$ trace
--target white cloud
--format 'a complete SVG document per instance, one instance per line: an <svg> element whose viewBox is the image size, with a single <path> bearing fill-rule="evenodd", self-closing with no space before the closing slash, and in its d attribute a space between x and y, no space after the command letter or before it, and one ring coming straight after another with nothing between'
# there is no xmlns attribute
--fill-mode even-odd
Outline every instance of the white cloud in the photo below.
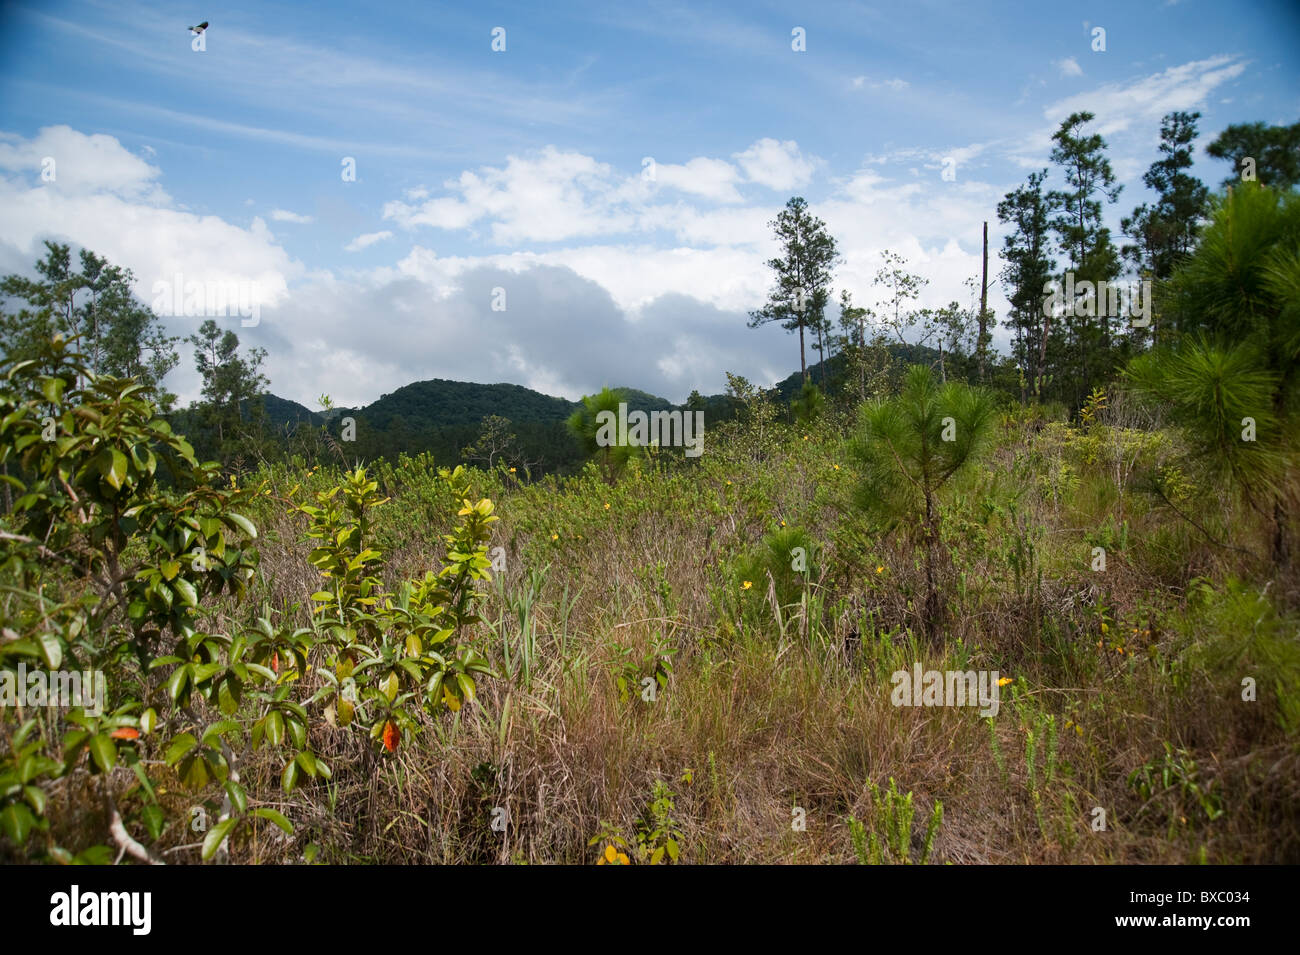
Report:
<svg viewBox="0 0 1300 955"><path fill-rule="evenodd" d="M160 171L140 161L111 136L87 136L63 126L44 129L31 139L5 133L0 144L0 169L17 171L15 175L0 175L0 246L4 259L27 273L44 252L41 240L50 239L89 249L134 272L136 295L147 305L155 302L155 282L174 283L178 273L184 282L238 284L250 289L249 302L264 313L289 299L289 282L306 274L306 269L286 253L259 216L246 228L212 215L197 215L175 207L153 181ZM56 181L44 183L39 174L39 157L52 151L58 157ZM170 317L163 320L174 335L192 333L198 318ZM186 362L172 388L192 397L193 375ZM255 331L240 328L241 339Z"/></svg>
<svg viewBox="0 0 1300 955"><path fill-rule="evenodd" d="M363 234L358 236L344 247L345 251L352 252L360 251L381 241L387 240L393 236L392 232L388 230Z"/></svg>
<svg viewBox="0 0 1300 955"><path fill-rule="evenodd" d="M721 202L731 203L743 201L735 187L739 177L735 167L723 160L697 157L683 165L655 164L655 181L663 185L686 193Z"/></svg>
<svg viewBox="0 0 1300 955"><path fill-rule="evenodd" d="M865 76L852 77L851 84L854 89L862 89L867 88L872 90L889 89L896 92L900 92L910 87L910 83L900 78L892 78L881 81L873 81Z"/></svg>
<svg viewBox="0 0 1300 955"><path fill-rule="evenodd" d="M30 263L52 223L74 223L65 236L136 270L145 302L153 281L183 270L187 279L254 278L265 288L260 326L238 331L243 342L269 349L268 370L276 393L305 402L324 391L343 404L362 404L406 382L436 377L486 381L510 380L571 398L609 384L627 384L680 400L694 387L707 393L723 389L726 369L769 384L798 366L796 341L776 327L746 330L747 312L763 302L772 280L764 261L777 251L768 224L781 207L767 191L759 203L742 200L744 182L782 189L810 181L819 161L800 152L796 143L760 139L730 162L710 156L657 165L654 182L644 181L639 167L620 171L591 157L552 148L461 173L436 193L416 186L385 207L385 218L408 229L426 225L476 234L516 247L487 255L441 256L420 244L396 255L393 264L344 274L310 273L285 253L260 218L247 227L101 192L73 200L32 183L0 178L0 203L13 211L0 225L0 263L21 252ZM977 269L979 224L997 198L996 189L974 182L944 183L934 171L915 181L888 179L874 163L843 182L812 211L826 220L844 256L835 287L849 287L863 305L876 301L871 281L885 246L908 255L912 268L933 280L920 304L942 304L963 294L961 280ZM345 248L354 252L395 237L388 230L357 235ZM507 311L492 312L492 289L507 289ZM941 153L972 157L985 147L978 144ZM927 149L903 151L927 163L940 153ZM175 379L173 389L193 398L193 382ZM194 330L172 323L176 334Z"/></svg>
<svg viewBox="0 0 1300 955"><path fill-rule="evenodd" d="M748 180L775 190L784 191L806 184L810 181L815 168L816 160L802 155L795 141L780 142L771 138L765 138L756 142L748 149L734 155Z"/></svg>
<svg viewBox="0 0 1300 955"><path fill-rule="evenodd" d="M1061 75L1067 77L1077 77L1083 75L1083 71L1076 59L1072 56L1064 59L1056 61L1054 65L1056 65Z"/></svg>
<svg viewBox="0 0 1300 955"><path fill-rule="evenodd" d="M695 157L682 164L659 162L623 172L584 154L549 147L529 156L510 156L503 167L479 167L444 183L445 194L433 196L422 187L407 191L404 199L385 202L382 217L408 230L423 226L480 235L485 231L499 245L600 238L669 229L682 239L715 243L752 242L755 224L762 230L767 220L744 209L731 214L724 210L704 211L669 201L673 192L727 206L739 206L744 200L737 186L746 181L783 191L808 182L818 160L802 156L797 143L763 139L735 156L741 168L719 158Z"/></svg>
<svg viewBox="0 0 1300 955"><path fill-rule="evenodd" d="M271 214L272 221L278 221L302 224L309 224L315 220L311 215L301 215L289 211L278 209L274 209Z"/></svg>
<svg viewBox="0 0 1300 955"><path fill-rule="evenodd" d="M609 201L618 184L610 167L582 154L548 146L534 157L509 156L504 168L483 167L476 172L466 171L457 179L444 184L447 189L460 195L427 199L417 206L395 200L384 205L383 216L406 228L423 225L444 229L463 229L490 218L492 238L501 244L523 241L559 241L585 235L598 235L625 231L632 223L631 217L612 208Z"/></svg>
<svg viewBox="0 0 1300 955"><path fill-rule="evenodd" d="M170 200L155 181L161 170L127 151L114 137L101 134L86 135L65 125L43 127L32 140L13 134L0 135L0 169L20 173L35 172L35 181L49 191L67 196L84 196L103 192L153 203L164 203Z"/></svg>
<svg viewBox="0 0 1300 955"><path fill-rule="evenodd" d="M1216 55L1205 59L1191 62L1131 81L1105 84L1094 90L1077 94L1052 104L1044 111L1045 117L1056 124L1076 111L1086 110L1095 113L1099 123L1098 132L1105 136L1127 129L1134 124L1158 124L1161 117L1170 111L1194 109L1204 103L1214 89L1244 73L1246 63L1231 55Z"/></svg>

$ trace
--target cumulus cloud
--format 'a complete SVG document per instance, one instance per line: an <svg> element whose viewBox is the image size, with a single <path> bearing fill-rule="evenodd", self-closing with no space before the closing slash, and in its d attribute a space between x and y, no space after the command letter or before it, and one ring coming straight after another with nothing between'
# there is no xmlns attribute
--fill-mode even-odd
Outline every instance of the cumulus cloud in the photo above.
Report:
<svg viewBox="0 0 1300 955"><path fill-rule="evenodd" d="M152 282L182 271L187 280L254 279L263 291L260 325L237 329L243 342L268 349L267 371L277 394L307 402L325 390L342 404L361 405L407 382L435 377L483 381L511 381L571 398L609 384L626 384L682 401L691 389L721 391L729 370L769 384L798 366L795 339L776 326L746 329L747 313L764 301L772 280L764 262L777 252L768 223L782 207L769 191L808 183L820 162L801 153L794 141L760 140L730 159L695 157L679 164L657 163L653 179L554 147L463 172L437 191L418 185L384 206L385 219L405 229L468 233L509 247L489 254L445 256L419 244L397 251L392 264L338 275L311 271L288 256L259 217L244 225L145 200L138 184L155 182L157 169L130 166L130 155L110 138L108 159L136 173L107 179L89 195L66 195L41 185L36 167L0 179L0 200L10 212L0 224L0 264L34 262L40 238L52 236L90 247L135 270L146 303ZM901 182L866 164L811 208L828 223L844 258L835 287L850 287L861 305L876 301L872 279L885 246L905 253L914 269L933 279L920 304L943 304L962 293L961 280L977 268L979 226L997 192L973 182ZM358 234L344 247L355 252L396 238L389 229ZM183 371L168 383L186 399L196 396L192 372ZM16 154L30 154L32 144L7 136L3 143ZM170 320L177 334L193 332L194 319ZM506 290L506 311L491 309L497 287ZM748 183L763 187L758 198L742 195ZM982 146L949 150L974 156ZM916 150L926 160L936 151Z"/></svg>
<svg viewBox="0 0 1300 955"><path fill-rule="evenodd" d="M405 228L424 225L447 230L464 229L489 219L492 238L501 244L523 241L554 241L626 231L634 223L630 214L616 210L611 202L618 184L611 168L589 156L548 146L536 156L509 156L504 168L487 167L462 173L460 177L444 184L448 191L459 195L432 198L415 205L402 201L387 202L382 216Z"/></svg>
<svg viewBox="0 0 1300 955"><path fill-rule="evenodd" d="M28 181L39 182L47 191L67 196L85 196L101 192L153 203L165 203L170 199L155 181L161 170L126 150L114 137L101 134L86 135L65 125L43 127L31 140L12 134L0 134L0 170L21 174L32 173Z"/></svg>
<svg viewBox="0 0 1300 955"><path fill-rule="evenodd" d="M1067 77L1077 77L1083 75L1083 71L1076 59L1073 56L1056 61L1055 63L1061 75Z"/></svg>
<svg viewBox="0 0 1300 955"><path fill-rule="evenodd" d="M755 225L762 230L770 216L766 209L756 215L747 210L695 209L680 200L694 198L725 207L741 205L745 199L737 187L747 182L782 191L809 183L817 162L802 155L795 141L762 140L734 156L739 166L714 157L695 157L680 165L647 158L639 169L620 171L590 156L549 146L534 155L508 157L504 167L479 167L444 183L444 194L435 196L422 187L406 191L404 198L385 202L381 215L404 229L431 228L486 237L503 246L531 242L558 242L670 230L681 240L695 242L753 242Z"/></svg>
<svg viewBox="0 0 1300 955"><path fill-rule="evenodd" d="M272 220L301 224L309 224L315 220L311 215L302 215L280 209L274 209L271 214Z"/></svg>
<svg viewBox="0 0 1300 955"><path fill-rule="evenodd" d="M755 143L748 149L734 155L748 180L774 190L783 191L805 185L810 181L816 165L815 160L803 156L794 140L781 142L771 138L764 138Z"/></svg>
<svg viewBox="0 0 1300 955"><path fill-rule="evenodd" d="M247 289L248 303L263 311L283 303L289 296L289 283L307 270L284 251L260 216L244 227L211 215L197 215L176 207L154 181L160 171L127 151L113 136L88 136L65 127L49 127L30 139L6 133L0 143L0 194L0 258L12 271L30 273L33 263L44 254L42 240L49 239L88 248L135 272L137 296L146 304L155 303L160 283L192 282ZM182 335L193 332L199 318L168 317L163 320L172 333ZM192 398L193 374L182 369L172 387ZM56 156L56 176L51 182L42 179L40 159L47 154ZM240 335L256 332L245 328Z"/></svg>
<svg viewBox="0 0 1300 955"><path fill-rule="evenodd" d="M655 181L663 185L685 193L725 203L736 203L743 200L736 188L740 176L734 166L724 160L697 157L682 165L655 164Z"/></svg>

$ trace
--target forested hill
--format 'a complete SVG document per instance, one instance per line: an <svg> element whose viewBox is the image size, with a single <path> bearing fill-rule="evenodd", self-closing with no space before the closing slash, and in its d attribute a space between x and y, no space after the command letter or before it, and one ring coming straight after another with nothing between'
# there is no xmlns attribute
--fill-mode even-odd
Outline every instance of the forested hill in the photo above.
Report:
<svg viewBox="0 0 1300 955"><path fill-rule="evenodd" d="M483 434L485 419L494 416L508 420L505 432L513 436L507 458L527 463L533 473L573 470L583 459L564 422L580 404L509 383L486 384L435 379L410 383L360 408L336 407L327 412L312 411L300 403L268 393L264 396L263 415L270 432L282 440L305 424L311 429L346 416L355 419L356 437L347 453L365 458L431 451L437 459L448 462L466 460L463 452ZM838 355L808 367L811 380L831 393L838 392L843 373L842 357ZM685 407L639 389L621 388L631 410L657 411ZM701 397L708 425L717 425L735 415L736 402L723 393ZM923 346L892 345L887 348L895 361L937 363L938 352ZM799 394L802 378L797 370L771 388L778 405L785 407ZM203 424L180 411L176 421L203 442Z"/></svg>
<svg viewBox="0 0 1300 955"><path fill-rule="evenodd" d="M408 384L366 406L336 409L327 416L352 415L375 429L388 430L399 421L411 430L434 427L478 425L488 416L496 415L517 423L563 422L578 406L577 402L544 394L522 386L508 383L486 384L439 379L433 379ZM305 423L319 426L327 417L293 401L269 393L265 397L265 411L268 422L277 426ZM623 388L630 409L668 410L676 406L664 398L634 389Z"/></svg>
<svg viewBox="0 0 1300 955"><path fill-rule="evenodd" d="M389 431L399 420L405 428L415 430L453 426L477 426L488 416L497 415L516 423L563 422L580 404L510 383L484 384L443 379L433 379L410 383L360 408L338 408L328 416L350 415L378 430ZM264 397L267 422L278 427L302 422L319 426L326 417L292 400L269 393ZM810 380L834 393L842 371L842 359L838 354L827 361L809 365ZM621 387L631 410L653 411L684 407L645 391ZM938 351L921 345L892 345L888 347L891 357L906 364L938 362ZM802 378L797 370L773 386L777 399L784 404L799 395ZM704 397L710 419L719 420L730 417L730 400L723 393Z"/></svg>

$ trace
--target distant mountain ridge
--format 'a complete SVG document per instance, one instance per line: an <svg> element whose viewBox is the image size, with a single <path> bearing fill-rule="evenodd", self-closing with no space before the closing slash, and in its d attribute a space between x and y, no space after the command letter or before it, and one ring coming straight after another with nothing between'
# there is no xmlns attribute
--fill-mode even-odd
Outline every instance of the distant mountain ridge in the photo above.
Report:
<svg viewBox="0 0 1300 955"><path fill-rule="evenodd" d="M514 423L535 422L564 422L580 404L560 397L549 396L523 386L508 383L484 384L443 379L430 379L409 384L381 397L368 405L357 408L334 408L328 414L312 411L300 403L268 393L265 397L265 411L268 421L276 427L304 423L316 426L340 416L352 416L379 430L387 430L399 419L406 427L417 430L429 427L478 426L485 417L496 414ZM630 408L648 411L670 410L678 406L661 397L636 389L622 388Z"/></svg>
<svg viewBox="0 0 1300 955"><path fill-rule="evenodd" d="M360 432L386 436L385 451L405 445L437 444L444 449L465 447L477 436L483 418L494 415L508 419L519 432L530 431L536 440L563 440L564 422L581 403L545 394L520 385L508 383L485 384L437 378L409 383L360 408L335 408L326 413L313 411L295 401L267 393L264 406L267 422L277 428L302 424L317 426L342 416L355 417ZM623 388L630 410L665 411L686 407L639 389ZM711 424L732 417L735 403L726 394L704 395L706 418ZM906 363L937 361L938 351L921 345L890 345L892 356ZM809 379L817 385L839 378L843 357L838 355L809 366ZM801 392L802 376L796 371L770 388L780 404L787 404Z"/></svg>

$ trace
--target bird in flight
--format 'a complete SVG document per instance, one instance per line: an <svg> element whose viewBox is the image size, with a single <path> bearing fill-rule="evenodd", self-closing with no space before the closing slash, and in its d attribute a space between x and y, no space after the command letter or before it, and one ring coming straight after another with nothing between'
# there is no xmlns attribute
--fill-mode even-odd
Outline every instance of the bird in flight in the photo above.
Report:
<svg viewBox="0 0 1300 955"><path fill-rule="evenodd" d="M204 21L196 26L187 27L190 31L196 34L201 34L206 30L209 24L208 21Z"/></svg>

